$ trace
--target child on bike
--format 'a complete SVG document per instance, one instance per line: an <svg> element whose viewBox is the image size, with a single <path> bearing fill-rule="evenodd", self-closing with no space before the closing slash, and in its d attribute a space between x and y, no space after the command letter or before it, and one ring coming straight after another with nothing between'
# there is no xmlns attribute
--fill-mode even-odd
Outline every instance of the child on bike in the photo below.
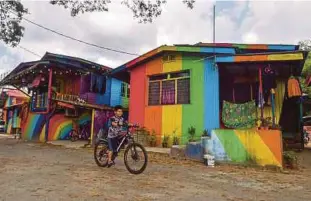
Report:
<svg viewBox="0 0 311 201"><path fill-rule="evenodd" d="M109 148L108 157L108 167L110 167L114 164L112 160L112 155L117 152L117 145L118 137L120 134L122 130L123 124L124 126L123 110L122 106L115 106L114 111L114 116L110 118L110 120L108 132L108 144Z"/></svg>

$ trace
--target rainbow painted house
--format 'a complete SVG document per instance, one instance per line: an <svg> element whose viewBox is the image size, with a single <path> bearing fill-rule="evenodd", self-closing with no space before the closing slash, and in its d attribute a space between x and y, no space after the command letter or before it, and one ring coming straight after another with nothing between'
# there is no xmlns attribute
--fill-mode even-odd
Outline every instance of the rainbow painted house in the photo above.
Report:
<svg viewBox="0 0 311 201"><path fill-rule="evenodd" d="M15 134L19 132L20 132L21 126L21 122L24 120L22 115L29 102L29 97L24 94L18 90L10 89L3 89L1 96L4 102L3 109L3 119L5 122L5 127L4 132L8 134Z"/></svg>
<svg viewBox="0 0 311 201"><path fill-rule="evenodd" d="M294 87L299 88L299 84L295 77L300 75L307 53L299 50L299 45L261 45L229 44L221 43L217 44L199 43L194 45L187 45L161 46L111 71L111 76L130 84L131 88L129 111L129 121L141 124L157 136L157 144L160 144L164 136L170 136L171 140L177 136L181 144L189 144L189 128L195 128L195 135L191 137L190 141L198 141L204 130L208 132L210 138L205 146L209 153L215 156L216 160L223 161L242 162L253 161L261 165L282 165L282 137L289 140L293 143L301 143L300 127L301 111L300 95L287 90L288 83L294 83Z"/></svg>
<svg viewBox="0 0 311 201"><path fill-rule="evenodd" d="M106 77L106 73L111 70L111 68L82 59L58 54L47 53L38 61L28 62L20 64L0 82L1 86L8 85L12 85L24 91L30 97L26 118L21 122L22 138L29 140L37 140L44 141L68 139L69 132L73 129L73 125L77 126L87 124L92 124L88 128L92 139L106 121L113 113L111 107L115 105L123 105L126 109L128 106L129 85L113 78Z"/></svg>

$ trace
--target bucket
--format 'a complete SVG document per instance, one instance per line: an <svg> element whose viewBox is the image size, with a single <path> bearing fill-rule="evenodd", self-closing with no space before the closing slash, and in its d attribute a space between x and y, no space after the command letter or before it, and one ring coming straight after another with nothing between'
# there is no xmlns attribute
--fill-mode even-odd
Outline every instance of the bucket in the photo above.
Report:
<svg viewBox="0 0 311 201"><path fill-rule="evenodd" d="M215 157L211 155L207 154L205 154L204 157L204 162L206 166L211 167L215 167Z"/></svg>

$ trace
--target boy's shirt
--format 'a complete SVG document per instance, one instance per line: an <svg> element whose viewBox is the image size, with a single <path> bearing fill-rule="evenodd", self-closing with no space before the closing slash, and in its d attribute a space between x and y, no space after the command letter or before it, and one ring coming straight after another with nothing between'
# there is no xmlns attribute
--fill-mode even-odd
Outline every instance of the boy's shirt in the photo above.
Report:
<svg viewBox="0 0 311 201"><path fill-rule="evenodd" d="M111 123L114 122L118 124L118 126L114 126L111 124L110 124L108 132L108 138L114 138L118 136L122 130L122 126L119 125L119 123L123 123L124 121L123 117L112 116L114 117L110 118Z"/></svg>

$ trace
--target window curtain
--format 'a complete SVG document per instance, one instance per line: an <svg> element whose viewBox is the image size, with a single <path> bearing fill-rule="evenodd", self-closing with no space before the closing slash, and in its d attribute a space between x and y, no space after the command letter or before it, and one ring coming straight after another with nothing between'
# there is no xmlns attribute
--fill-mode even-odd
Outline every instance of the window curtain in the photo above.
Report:
<svg viewBox="0 0 311 201"><path fill-rule="evenodd" d="M174 80L172 81L163 81L162 84L162 103L163 105L168 104L175 104L175 82Z"/></svg>

